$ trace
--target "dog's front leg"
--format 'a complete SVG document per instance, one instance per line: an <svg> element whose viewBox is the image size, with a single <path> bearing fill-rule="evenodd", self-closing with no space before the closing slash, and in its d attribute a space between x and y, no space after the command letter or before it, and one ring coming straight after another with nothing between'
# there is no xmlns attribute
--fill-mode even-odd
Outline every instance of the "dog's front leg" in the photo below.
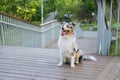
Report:
<svg viewBox="0 0 120 80"><path fill-rule="evenodd" d="M74 68L75 67L75 63L74 65L75 61L75 56L73 55L71 55L71 68Z"/></svg>
<svg viewBox="0 0 120 80"><path fill-rule="evenodd" d="M59 67L63 65L63 59L62 52L60 52L60 60L57 66L59 66Z"/></svg>
<svg viewBox="0 0 120 80"><path fill-rule="evenodd" d="M78 64L79 64L79 60L78 56L75 60L75 63Z"/></svg>

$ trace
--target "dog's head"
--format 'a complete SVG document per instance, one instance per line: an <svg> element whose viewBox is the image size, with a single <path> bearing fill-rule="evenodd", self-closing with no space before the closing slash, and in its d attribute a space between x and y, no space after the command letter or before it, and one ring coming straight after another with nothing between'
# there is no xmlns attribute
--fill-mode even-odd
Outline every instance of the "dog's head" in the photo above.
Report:
<svg viewBox="0 0 120 80"><path fill-rule="evenodd" d="M61 36L70 36L74 34L75 23L62 23L61 34Z"/></svg>

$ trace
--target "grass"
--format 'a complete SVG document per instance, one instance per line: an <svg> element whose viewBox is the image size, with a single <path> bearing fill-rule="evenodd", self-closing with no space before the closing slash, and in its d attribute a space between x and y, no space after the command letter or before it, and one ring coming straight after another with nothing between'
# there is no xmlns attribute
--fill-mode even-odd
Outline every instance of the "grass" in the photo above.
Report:
<svg viewBox="0 0 120 80"><path fill-rule="evenodd" d="M115 54L116 46L116 41L113 41L111 44L110 51L110 55L115 56L119 56L120 58L120 44L119 46L120 42L120 26L119 26L118 39L118 50L117 54ZM112 23L112 29L116 29L117 24L116 26L115 22L113 25Z"/></svg>
<svg viewBox="0 0 120 80"><path fill-rule="evenodd" d="M120 44L119 46L120 42L120 32L119 30L118 37L118 50L117 54L115 54L116 42L117 41L112 42L111 44L110 51L110 55L115 56L119 56L120 58Z"/></svg>
<svg viewBox="0 0 120 80"><path fill-rule="evenodd" d="M82 24L79 26L85 30L90 30L90 26L87 22L86 24ZM93 27L93 31L96 31L97 29L97 24L95 23L93 23L94 29Z"/></svg>

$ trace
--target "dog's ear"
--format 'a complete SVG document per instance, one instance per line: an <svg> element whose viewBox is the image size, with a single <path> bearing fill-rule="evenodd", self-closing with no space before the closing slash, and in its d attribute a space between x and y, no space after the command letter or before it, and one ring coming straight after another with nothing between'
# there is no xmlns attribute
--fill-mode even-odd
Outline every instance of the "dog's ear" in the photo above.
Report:
<svg viewBox="0 0 120 80"><path fill-rule="evenodd" d="M76 52L76 50L77 49L73 48L73 51Z"/></svg>
<svg viewBox="0 0 120 80"><path fill-rule="evenodd" d="M67 22L65 22L60 22L61 26L62 29L63 27L66 23Z"/></svg>
<svg viewBox="0 0 120 80"><path fill-rule="evenodd" d="M78 53L79 49L75 52Z"/></svg>
<svg viewBox="0 0 120 80"><path fill-rule="evenodd" d="M76 27L75 26L77 25L73 22L72 21L72 26Z"/></svg>

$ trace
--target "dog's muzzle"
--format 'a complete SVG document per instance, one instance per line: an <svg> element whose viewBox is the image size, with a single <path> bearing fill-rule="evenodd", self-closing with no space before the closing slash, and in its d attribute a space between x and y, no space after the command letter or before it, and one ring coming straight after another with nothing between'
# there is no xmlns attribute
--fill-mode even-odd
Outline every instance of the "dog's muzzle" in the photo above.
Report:
<svg viewBox="0 0 120 80"><path fill-rule="evenodd" d="M62 28L62 32L61 35L63 36L69 32L69 30L64 30L64 28Z"/></svg>

